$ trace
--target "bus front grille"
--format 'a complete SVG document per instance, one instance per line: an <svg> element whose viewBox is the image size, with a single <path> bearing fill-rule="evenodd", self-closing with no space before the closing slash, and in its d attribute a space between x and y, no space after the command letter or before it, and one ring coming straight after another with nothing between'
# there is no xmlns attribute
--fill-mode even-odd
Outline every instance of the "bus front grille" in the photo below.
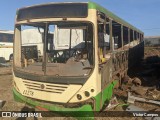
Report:
<svg viewBox="0 0 160 120"><path fill-rule="evenodd" d="M55 84L43 83L37 82L23 81L24 84L26 88L30 89L31 90L41 91L54 93L61 94L67 89L69 85L59 84Z"/></svg>

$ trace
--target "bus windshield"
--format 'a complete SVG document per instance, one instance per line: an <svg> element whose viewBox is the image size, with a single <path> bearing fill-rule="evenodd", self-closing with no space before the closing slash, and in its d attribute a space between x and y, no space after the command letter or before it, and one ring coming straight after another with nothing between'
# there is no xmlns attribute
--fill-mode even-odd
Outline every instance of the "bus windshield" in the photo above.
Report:
<svg viewBox="0 0 160 120"><path fill-rule="evenodd" d="M88 23L65 22L56 22L54 23L35 23L20 25L21 31L21 39L20 37L21 43L21 66L22 70L23 70L30 73L38 74L42 74L56 76L86 76L90 73L93 66L93 31L92 24Z"/></svg>

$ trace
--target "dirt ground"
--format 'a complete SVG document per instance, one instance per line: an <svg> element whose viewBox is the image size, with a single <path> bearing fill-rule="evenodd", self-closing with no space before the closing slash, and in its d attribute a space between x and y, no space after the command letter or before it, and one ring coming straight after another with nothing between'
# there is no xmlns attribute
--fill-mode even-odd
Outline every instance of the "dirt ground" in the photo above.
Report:
<svg viewBox="0 0 160 120"><path fill-rule="evenodd" d="M0 111L20 111L25 108L30 109L34 109L23 103L19 103L14 101L12 93L12 68L11 66L9 67L0 67L0 100L6 101L4 105ZM150 57L156 56L157 60L160 58L160 49L146 48L145 51L145 64L147 63L146 60ZM29 120L31 119L35 120L40 119L38 120L44 119L51 120L55 119L62 120L68 120L72 118L61 117L57 117L55 118L19 118L0 118L0 120L2 119L7 120L26 120L24 119ZM151 110L160 108L160 106L151 104L137 102L136 101L134 105L135 105L139 107L143 108L147 110ZM103 120L119 120L123 119L124 120L129 120L127 119L133 120L137 119L137 120L142 119L144 118L138 118L130 117L132 118L122 117L124 118L116 117L112 117L104 118L106 117L103 117L99 118L94 118L98 120L100 119ZM143 68L143 64L140 69L139 67L132 70L133 74L130 75L131 78L140 76L136 73L139 73L142 69L145 70L145 68ZM117 97L120 104L126 104L126 97L125 99L122 97ZM156 75L160 73L155 73L148 77L151 79L153 78L159 80L160 82L159 76L158 79ZM115 111L122 111L124 110L122 106L119 106L112 110ZM160 62L158 63L159 65L160 63ZM158 102L160 100L159 98ZM155 60L150 60L153 61ZM159 92L158 94L160 94ZM37 111L36 109L35 111Z"/></svg>

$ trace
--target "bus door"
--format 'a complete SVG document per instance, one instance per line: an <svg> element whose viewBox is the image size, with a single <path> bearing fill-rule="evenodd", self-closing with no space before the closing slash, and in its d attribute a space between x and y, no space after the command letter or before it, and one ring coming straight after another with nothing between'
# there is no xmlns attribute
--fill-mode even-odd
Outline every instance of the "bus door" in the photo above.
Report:
<svg viewBox="0 0 160 120"><path fill-rule="evenodd" d="M110 47L110 35L109 28L110 30L109 23L109 19L108 19L104 17L104 19L98 19L98 49L99 57L98 55L99 59L99 72L101 75L101 89L102 93L101 100L101 104L102 106L106 99L106 97L108 93L103 93L104 90L107 86L110 81L111 81L112 77L112 63ZM102 18L101 15L100 17Z"/></svg>

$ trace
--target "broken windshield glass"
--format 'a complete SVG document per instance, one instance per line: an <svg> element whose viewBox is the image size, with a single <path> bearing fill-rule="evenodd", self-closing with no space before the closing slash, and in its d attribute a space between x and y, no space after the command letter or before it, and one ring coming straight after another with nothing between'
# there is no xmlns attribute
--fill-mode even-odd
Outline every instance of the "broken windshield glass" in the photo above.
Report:
<svg viewBox="0 0 160 120"><path fill-rule="evenodd" d="M56 22L58 23L48 23L43 26L37 26L40 24L22 25L21 26L21 35L22 61L22 66L23 70L30 72L33 72L38 74L42 74L58 76L85 76L89 74L90 73L93 66L93 32L92 25L88 23L74 23L70 22L62 23Z"/></svg>

